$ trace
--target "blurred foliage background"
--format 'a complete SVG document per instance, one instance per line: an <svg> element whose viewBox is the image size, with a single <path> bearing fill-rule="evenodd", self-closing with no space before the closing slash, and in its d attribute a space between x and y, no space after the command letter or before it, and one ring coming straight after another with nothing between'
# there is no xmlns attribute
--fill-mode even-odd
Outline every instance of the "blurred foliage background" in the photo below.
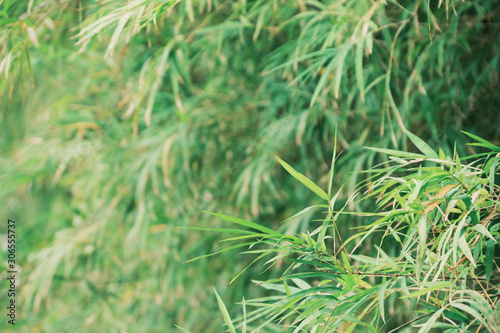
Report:
<svg viewBox="0 0 500 333"><path fill-rule="evenodd" d="M0 0L0 148L2 219L16 219L18 226L18 256L20 267L19 323L25 332L116 332L173 332L175 323L195 332L220 332L222 323L212 287L220 290L253 259L230 252L190 263L184 261L219 249L221 236L178 228L218 226L222 221L201 212L205 210L245 217L289 234L317 226L315 210L283 224L278 223L317 199L285 173L275 161L276 154L317 183L326 185L336 128L341 155L337 162L335 187L345 184L338 201L346 201L363 176L359 172L381 162L383 157L363 146L413 150L402 130L406 128L451 156L456 142L459 154L466 140L461 129L478 135L494 143L500 144L499 80L500 4L496 1L368 1L249 0L233 1L203 0L164 1L136 0L21 1ZM237 286L228 286L221 294L227 304L266 293L242 275ZM350 228L361 223L354 218L344 218L341 233L350 234ZM252 275L277 276L279 268L265 272L254 266Z"/></svg>

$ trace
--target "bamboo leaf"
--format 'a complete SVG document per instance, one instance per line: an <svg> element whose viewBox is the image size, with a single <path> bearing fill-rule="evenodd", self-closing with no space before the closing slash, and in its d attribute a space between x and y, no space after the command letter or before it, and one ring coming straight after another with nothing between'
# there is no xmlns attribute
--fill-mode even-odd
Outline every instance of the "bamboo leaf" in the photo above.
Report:
<svg viewBox="0 0 500 333"><path fill-rule="evenodd" d="M230 317L225 305L224 304L222 300L218 294L215 288L213 288L215 293L220 310L221 311L225 322L228 328L230 333L236 333L236 332Z"/></svg>
<svg viewBox="0 0 500 333"><path fill-rule="evenodd" d="M489 240L487 243L486 247L485 256L485 272L488 283L491 277L494 260L494 251L496 243L497 242L493 240Z"/></svg>
<svg viewBox="0 0 500 333"><path fill-rule="evenodd" d="M410 139L421 152L429 158L435 159L439 158L435 151L426 143L421 139L407 130L405 130L405 132Z"/></svg>
<svg viewBox="0 0 500 333"><path fill-rule="evenodd" d="M497 146L475 135L464 131L461 132L463 133L479 142L480 143L471 143L468 145L480 146L485 148L490 149L494 151L500 151L500 147Z"/></svg>
<svg viewBox="0 0 500 333"><path fill-rule="evenodd" d="M333 68L335 64L335 60L331 60L325 69L315 89L310 103L310 107L312 107L322 90Z"/></svg>
<svg viewBox="0 0 500 333"><path fill-rule="evenodd" d="M414 159L426 158L426 156L424 155L412 153L408 153L408 152L390 149L381 148L365 147L368 149L382 153L387 155L407 158Z"/></svg>
<svg viewBox="0 0 500 333"><path fill-rule="evenodd" d="M410 298L414 298L420 296L425 295L433 291L443 289L449 287L453 285L453 282L441 282L443 283L439 283L436 285L422 289L400 297L401 299Z"/></svg>
<svg viewBox="0 0 500 333"><path fill-rule="evenodd" d="M385 323L385 306L384 308L385 300L385 295L386 289L388 285L389 281L388 281L381 286L379 290L378 295L379 312L384 323Z"/></svg>
<svg viewBox="0 0 500 333"><path fill-rule="evenodd" d="M247 324L246 307L245 300L244 296L242 301L243 315L242 332L242 333L246 333L247 329Z"/></svg>
<svg viewBox="0 0 500 333"><path fill-rule="evenodd" d="M489 231L481 224L476 224L472 229L476 230L477 231L486 237L490 238L492 241L496 243L496 241Z"/></svg>
<svg viewBox="0 0 500 333"><path fill-rule="evenodd" d="M430 317L429 320L426 321L424 326L422 326L418 333L426 333L430 331L438 317L443 313L446 308L441 308Z"/></svg>
<svg viewBox="0 0 500 333"><path fill-rule="evenodd" d="M419 261L422 260L426 246L427 234L427 215L423 215L419 218L418 225L419 245Z"/></svg>
<svg viewBox="0 0 500 333"><path fill-rule="evenodd" d="M361 39L356 45L355 65L356 69L356 79L358 87L361 97L362 101L364 101L365 90L364 87L363 66L362 64L363 54L365 39Z"/></svg>
<svg viewBox="0 0 500 333"><path fill-rule="evenodd" d="M254 229L270 234L280 234L275 231L266 227L260 225L253 222L248 221L238 218L223 214L214 213L212 212L204 211L204 212L220 218L228 222L234 223Z"/></svg>
<svg viewBox="0 0 500 333"><path fill-rule="evenodd" d="M280 164L296 179L315 193L321 198L328 201L328 195L320 188L305 176L298 172L285 162L278 157L276 157Z"/></svg>
<svg viewBox="0 0 500 333"><path fill-rule="evenodd" d="M337 128L335 129L333 153L332 160L330 168L328 183L328 197L331 197L333 181L334 175L335 165L337 146Z"/></svg>
<svg viewBox="0 0 500 333"><path fill-rule="evenodd" d="M299 212L288 218L282 221L281 223L283 223L290 220L300 216L304 214L313 209L318 208L328 208L328 205L314 205L305 208Z"/></svg>
<svg viewBox="0 0 500 333"><path fill-rule="evenodd" d="M474 267L476 267L476 265L469 247L466 240L464 236L461 236L458 241L458 245L466 257L467 257Z"/></svg>
<svg viewBox="0 0 500 333"><path fill-rule="evenodd" d="M186 329L179 326L175 324L173 325L182 331L186 333L192 333Z"/></svg>

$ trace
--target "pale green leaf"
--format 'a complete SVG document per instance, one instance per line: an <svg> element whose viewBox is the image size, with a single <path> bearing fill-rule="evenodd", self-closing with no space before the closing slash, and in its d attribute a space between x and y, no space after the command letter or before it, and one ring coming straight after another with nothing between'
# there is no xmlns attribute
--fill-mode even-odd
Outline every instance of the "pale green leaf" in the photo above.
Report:
<svg viewBox="0 0 500 333"><path fill-rule="evenodd" d="M461 236L458 241L458 245L466 257L467 257L474 267L476 267L476 265L469 247L466 240L464 236Z"/></svg>
<svg viewBox="0 0 500 333"><path fill-rule="evenodd" d="M444 282L436 284L431 282L426 285L431 285L432 283L432 286L422 289L400 297L401 299L408 298L414 298L420 296L425 295L433 291L441 289L446 288L453 285L453 283L451 282Z"/></svg>
<svg viewBox="0 0 500 333"><path fill-rule="evenodd" d="M417 148L428 157L433 159L437 159L439 158L435 151L426 143L421 139L407 130L405 130L405 131L407 135Z"/></svg>
<svg viewBox="0 0 500 333"><path fill-rule="evenodd" d="M236 332L231 319L225 305L224 304L222 300L218 294L215 288L213 288L217 299L220 310L221 311L225 322L230 332L231 333L236 333Z"/></svg>
<svg viewBox="0 0 500 333"><path fill-rule="evenodd" d="M305 176L298 172L292 167L284 161L282 160L278 157L276 157L280 164L295 178L315 193L321 198L328 201L328 195L320 188Z"/></svg>

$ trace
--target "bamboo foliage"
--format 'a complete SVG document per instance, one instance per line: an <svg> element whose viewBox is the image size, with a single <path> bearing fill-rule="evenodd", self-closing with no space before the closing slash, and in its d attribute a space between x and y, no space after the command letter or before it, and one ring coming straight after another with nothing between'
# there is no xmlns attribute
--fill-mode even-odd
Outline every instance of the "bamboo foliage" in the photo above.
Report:
<svg viewBox="0 0 500 333"><path fill-rule="evenodd" d="M234 250L188 264L182 262L218 249L220 235L195 232L182 227L222 228L221 219L200 212L211 211L264 221L265 227L288 236L295 235L315 248L318 234L333 237L326 227L315 232L316 220L325 221L323 199L288 176L274 156L280 156L289 166L317 184L338 206L358 213L369 208L356 185L364 181L376 191L388 185L363 172L377 164L402 157L362 148L366 146L417 153L404 129L410 130L432 147L440 146L445 157L467 156L482 147L465 146L466 137L460 130L477 134L499 146L498 81L498 7L495 1L304 1L232 1L210 0L157 1L133 0L80 1L0 0L0 96L1 198L5 215L18 216L23 222L25 247L19 258L23 271L22 306L34 316L22 319L27 328L51 331L110 330L161 332L175 329L174 323L190 331L218 331L218 324L211 321L221 305L213 295L212 285L219 291L250 263L249 259L234 260ZM239 301L248 288L247 297L267 297L267 293L243 278L239 288L228 288L220 299ZM470 255L479 266L472 248L468 254L460 234L455 252L443 246L438 253L450 256L432 271ZM344 241L354 235L350 228L365 223L359 215L330 215L344 225L337 230ZM334 176L329 176L336 130L338 139ZM282 267L278 259L275 270L266 271L260 278L274 278ZM378 251L376 247L364 242L359 250ZM414 190L417 184L411 182L402 191ZM281 331L274 322L265 329ZM244 274L261 271L253 265ZM339 247L340 238L326 239ZM309 208L294 216L307 201ZM84 304L82 311L68 311ZM228 306L233 318L237 310Z"/></svg>
<svg viewBox="0 0 500 333"><path fill-rule="evenodd" d="M391 155L392 161L380 168L371 170L375 175L373 184L360 187L367 190L361 199L376 204L377 210L359 213L351 212L335 204L336 195L332 197L285 162L279 161L291 175L325 201L325 220L312 233L287 235L262 227L255 223L220 214L213 214L225 220L253 229L245 231L245 235L227 239L234 242L234 248L247 248L249 239L256 239L244 253L257 257L255 261L266 258L264 265L267 269L283 261L288 268L277 278L254 282L258 285L273 292L270 296L245 301L244 305L255 309L242 317L234 318L235 327L248 327L253 331L264 330L269 323L276 323L288 331L362 331L377 332L381 330L393 332L410 327L418 327L420 332L428 332L433 328L449 331L473 332L482 331L498 332L498 268L494 255L494 249L500 237L498 230L500 188L494 179L499 170L500 148L471 134L478 141L474 144L494 150L481 156L463 158L446 156L440 149L439 155L421 139L409 132L408 136L422 154L394 150L374 149ZM338 232L338 216L343 215L358 215L368 221L343 243ZM374 242L376 233L383 234L375 252L365 252L363 244ZM226 232L241 233L244 229L237 228ZM398 308L409 309L404 315L398 313ZM226 317L225 322L233 327Z"/></svg>

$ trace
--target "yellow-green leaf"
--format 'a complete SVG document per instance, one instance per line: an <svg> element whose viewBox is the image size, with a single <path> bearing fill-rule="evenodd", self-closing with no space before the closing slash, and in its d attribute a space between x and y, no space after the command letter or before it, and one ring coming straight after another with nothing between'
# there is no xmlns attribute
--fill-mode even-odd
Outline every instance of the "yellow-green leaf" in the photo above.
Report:
<svg viewBox="0 0 500 333"><path fill-rule="evenodd" d="M328 201L328 195L319 187L306 177L300 173L298 172L292 167L284 161L282 160L278 157L276 157L279 162L292 176L298 180L316 194L323 199Z"/></svg>

